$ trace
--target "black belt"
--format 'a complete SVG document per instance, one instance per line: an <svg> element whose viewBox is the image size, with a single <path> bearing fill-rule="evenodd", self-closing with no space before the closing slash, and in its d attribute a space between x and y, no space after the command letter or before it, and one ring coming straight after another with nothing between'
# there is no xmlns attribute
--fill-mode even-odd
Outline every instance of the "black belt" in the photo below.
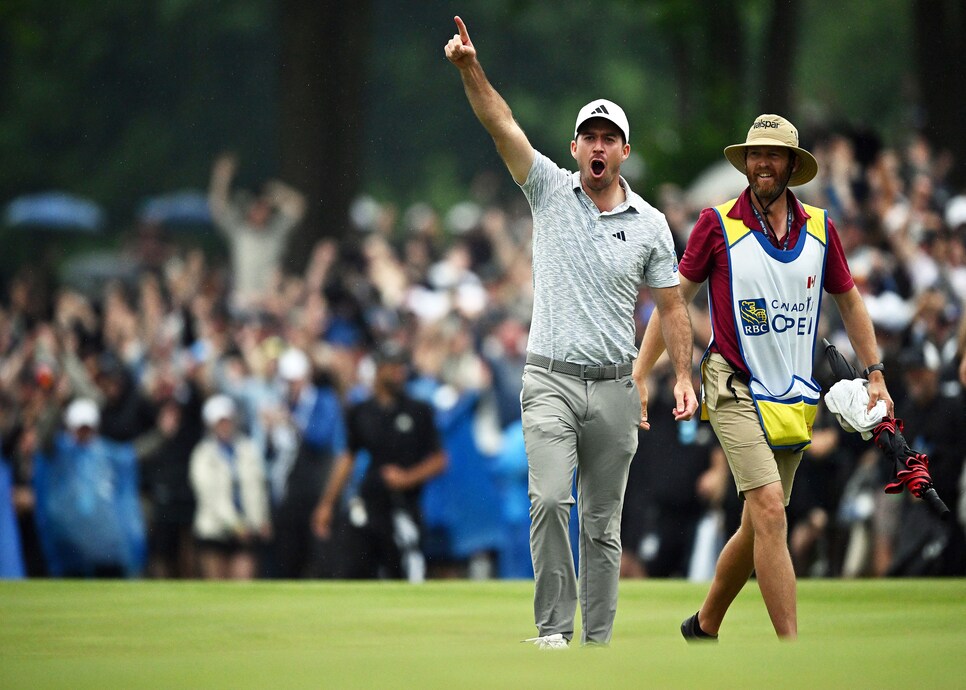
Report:
<svg viewBox="0 0 966 690"><path fill-rule="evenodd" d="M549 371L574 376L584 380L617 379L631 374L633 367L633 362L627 362L620 364L594 365L586 365L556 360L537 354L528 352L526 358L526 363L538 366Z"/></svg>

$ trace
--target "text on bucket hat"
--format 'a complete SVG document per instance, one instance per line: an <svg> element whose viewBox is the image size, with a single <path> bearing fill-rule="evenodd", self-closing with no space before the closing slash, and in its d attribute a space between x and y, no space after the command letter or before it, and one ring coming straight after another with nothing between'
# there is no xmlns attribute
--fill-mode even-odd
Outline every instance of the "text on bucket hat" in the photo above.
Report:
<svg viewBox="0 0 966 690"><path fill-rule="evenodd" d="M66 409L64 416L64 421L65 425L68 429L75 430L85 427L95 429L99 427L100 416L98 407L93 400L86 398L79 398L72 401Z"/></svg>
<svg viewBox="0 0 966 690"><path fill-rule="evenodd" d="M747 148L758 146L775 146L788 148L798 156L800 162L798 170L792 174L788 182L788 186L795 186L805 184L814 178L818 171L817 161L811 153L799 146L799 137L797 129L786 119L778 115L764 114L757 117L748 132L745 142L728 146L724 150L725 157L741 174L746 174L745 155Z"/></svg>
<svg viewBox="0 0 966 690"><path fill-rule="evenodd" d="M625 143L629 142L629 127L628 120L622 108L611 101L604 99L595 99L581 108L576 119L574 138L576 138L581 126L587 121L594 118L603 118L615 124L624 135Z"/></svg>
<svg viewBox="0 0 966 690"><path fill-rule="evenodd" d="M213 427L220 421L226 419L233 421L236 409L234 401L227 395L219 394L213 396L206 401L202 409L202 417L205 424L209 427Z"/></svg>

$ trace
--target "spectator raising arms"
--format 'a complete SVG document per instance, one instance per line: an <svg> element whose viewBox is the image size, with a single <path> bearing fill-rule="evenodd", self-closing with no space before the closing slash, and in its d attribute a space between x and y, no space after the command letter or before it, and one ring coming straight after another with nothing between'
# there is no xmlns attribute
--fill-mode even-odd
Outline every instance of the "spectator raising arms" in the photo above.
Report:
<svg viewBox="0 0 966 690"><path fill-rule="evenodd" d="M302 219L306 211L305 199L301 193L278 180L267 181L259 195L253 197L250 193L242 192L231 195L231 187L238 165L235 155L225 154L217 158L213 166L209 191L209 204L214 224L229 245L231 255L235 307L250 307L265 295L269 286L276 280L281 269L281 260L291 233Z"/></svg>

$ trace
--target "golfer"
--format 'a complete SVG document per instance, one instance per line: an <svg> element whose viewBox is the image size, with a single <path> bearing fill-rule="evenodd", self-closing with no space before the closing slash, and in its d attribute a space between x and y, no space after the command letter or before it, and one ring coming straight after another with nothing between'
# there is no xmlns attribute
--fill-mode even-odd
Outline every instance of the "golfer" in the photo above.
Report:
<svg viewBox="0 0 966 690"><path fill-rule="evenodd" d="M720 555L711 588L700 610L681 625L682 635L689 640L715 640L727 609L754 571L774 629L780 638L791 639L797 637L796 580L787 544L785 507L789 502L794 475L810 439L821 390L813 378L812 368L823 289L834 298L851 342L869 380L869 410L882 398L891 417L894 408L885 384L873 326L850 273L837 232L824 209L801 204L787 187L805 184L817 174L817 162L810 152L800 147L797 130L782 116L766 114L755 119L744 142L724 149L727 160L747 177L749 185L738 198L702 212L688 240L679 268L682 294L690 302L703 282L708 281L713 337L702 364L702 417L706 412L726 456L744 503L741 524ZM647 424L647 392L643 382L663 349L658 316L648 324L634 374L641 392L642 426Z"/></svg>
<svg viewBox="0 0 966 690"><path fill-rule="evenodd" d="M631 373L636 354L634 313L640 283L647 284L663 317L663 328L676 372L674 416L689 419L698 407L690 376L692 337L688 312L679 291L672 237L664 217L633 191L618 172L630 153L628 121L622 109L609 100L597 99L580 109L570 149L580 172L562 169L534 150L506 104L486 78L464 23L456 16L458 31L445 47L446 57L458 68L472 110L491 136L511 175L527 196L533 215L532 248L534 303L521 398L523 428L528 459L531 526L530 540L535 576L534 611L538 637L530 639L541 649L565 648L573 636L578 596L582 615L581 643L602 645L610 642L616 610L620 556L620 518L629 466L637 446L639 397ZM568 531L575 471L579 520L579 591Z"/></svg>

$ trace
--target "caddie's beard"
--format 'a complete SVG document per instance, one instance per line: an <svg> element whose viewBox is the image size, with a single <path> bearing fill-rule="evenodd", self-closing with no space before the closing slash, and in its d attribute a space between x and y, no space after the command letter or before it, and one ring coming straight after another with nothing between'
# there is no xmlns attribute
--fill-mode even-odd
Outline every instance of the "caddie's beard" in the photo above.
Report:
<svg viewBox="0 0 966 690"><path fill-rule="evenodd" d="M751 187L755 196L763 207L767 207L784 193L787 187L783 184L773 185L765 189L760 185L756 183L752 183Z"/></svg>
<svg viewBox="0 0 966 690"><path fill-rule="evenodd" d="M789 160L789 166L780 179L778 174L774 173L771 179L772 183L769 187L765 188L759 183L757 175L753 173L747 176L751 190L763 208L766 209L786 191L792 172L792 165L795 159Z"/></svg>

